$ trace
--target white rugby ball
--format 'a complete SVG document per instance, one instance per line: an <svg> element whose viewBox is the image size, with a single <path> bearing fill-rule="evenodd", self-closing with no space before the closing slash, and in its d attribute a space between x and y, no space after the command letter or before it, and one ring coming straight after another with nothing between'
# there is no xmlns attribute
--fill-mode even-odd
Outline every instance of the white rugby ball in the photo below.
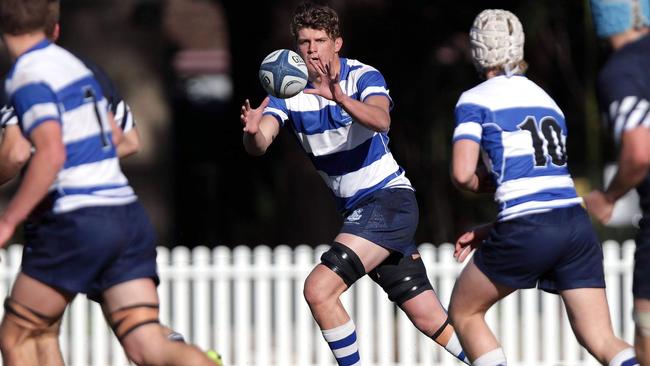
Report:
<svg viewBox="0 0 650 366"><path fill-rule="evenodd" d="M296 52L286 49L280 49L270 53L269 55L265 57L260 66L259 73L260 82L267 93L275 97L282 98L289 98L294 96L301 92L306 86L308 78L308 74L306 65L304 61Z"/></svg>

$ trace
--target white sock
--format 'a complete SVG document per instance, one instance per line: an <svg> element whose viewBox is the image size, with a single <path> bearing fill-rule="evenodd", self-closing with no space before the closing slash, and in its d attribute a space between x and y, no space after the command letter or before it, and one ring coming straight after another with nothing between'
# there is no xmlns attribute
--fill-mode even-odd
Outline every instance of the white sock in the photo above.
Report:
<svg viewBox="0 0 650 366"><path fill-rule="evenodd" d="M356 336L356 328L352 320L349 320L348 322L332 329L322 330L322 333L336 359L339 366L357 366L361 365Z"/></svg>
<svg viewBox="0 0 650 366"><path fill-rule="evenodd" d="M464 352L455 332L454 332L449 340L447 344L444 348L450 353L460 360L469 365L470 363Z"/></svg>
<svg viewBox="0 0 650 366"><path fill-rule="evenodd" d="M609 366L638 366L639 364L636 358L634 350L632 347L624 349L620 352L609 362Z"/></svg>
<svg viewBox="0 0 650 366"><path fill-rule="evenodd" d="M507 366L505 355L502 348L497 348L482 355L475 360L472 364L474 366Z"/></svg>

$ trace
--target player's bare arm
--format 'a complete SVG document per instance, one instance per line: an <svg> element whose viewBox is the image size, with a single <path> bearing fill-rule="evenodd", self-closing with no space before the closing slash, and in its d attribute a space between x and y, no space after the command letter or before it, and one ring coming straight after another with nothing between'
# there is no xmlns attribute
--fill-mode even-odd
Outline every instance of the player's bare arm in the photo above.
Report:
<svg viewBox="0 0 650 366"><path fill-rule="evenodd" d="M119 158L124 158L135 154L140 151L140 138L137 129L134 127L127 132L122 134L122 139L118 145L116 146L117 150L117 154Z"/></svg>
<svg viewBox="0 0 650 366"><path fill-rule="evenodd" d="M485 174L482 178L477 173L477 168L480 149L480 145L474 141L464 139L455 142L453 146L452 169L451 176L454 184L461 189L474 192L479 192L481 185L481 179L485 179L489 178Z"/></svg>
<svg viewBox="0 0 650 366"><path fill-rule="evenodd" d="M28 161L31 154L31 144L23 137L19 127L16 125L9 125L4 128L4 132L0 144L0 184L3 184L9 181L19 174L20 170L25 164Z"/></svg>
<svg viewBox="0 0 650 366"><path fill-rule="evenodd" d="M641 126L622 133L621 141L621 149L618 160L618 169L610 184L605 191L594 191L584 198L585 202L590 213L601 223L607 223L611 218L615 202L621 197L640 183L648 173L650 166L650 152L646 149L650 144L650 131L645 127Z"/></svg>
<svg viewBox="0 0 650 366"><path fill-rule="evenodd" d="M334 71L331 62L323 62L319 59L308 59L309 64L319 73L319 82L314 83L315 89L305 89L305 94L315 94L336 102L351 116L358 122L375 131L382 132L388 131L390 126L391 120L389 112L390 104L388 97L381 95L370 96L362 102L352 98L342 91L339 82L340 77L339 73Z"/></svg>
<svg viewBox="0 0 650 366"><path fill-rule="evenodd" d="M274 117L262 114L269 102L269 98L267 96L257 108L252 108L248 99L245 102L241 109L240 119L243 126L244 135L243 138L244 147L249 154L256 156L263 155L278 134L280 127Z"/></svg>
<svg viewBox="0 0 650 366"><path fill-rule="evenodd" d="M606 190L605 195L608 200L614 202L640 183L648 173L650 166L650 152L647 147L650 146L650 130L645 127L641 126L625 132L621 138L622 145L620 154L618 160L618 170L612 181Z"/></svg>
<svg viewBox="0 0 650 366"><path fill-rule="evenodd" d="M56 121L50 120L43 123L34 129L30 136L33 143L36 148L19 189L0 218L0 225L14 228L19 223L23 221L37 204L44 198L55 179L57 174L64 164L66 157L66 152L62 140L62 132L60 124ZM0 236L0 245L4 245L12 235L5 230L0 230L0 235L5 234L10 236Z"/></svg>
<svg viewBox="0 0 650 366"><path fill-rule="evenodd" d="M139 135L134 125L126 134L118 124L113 113L109 111L108 116L113 138L113 142L116 147L118 158L123 158L136 154L140 149L140 142Z"/></svg>

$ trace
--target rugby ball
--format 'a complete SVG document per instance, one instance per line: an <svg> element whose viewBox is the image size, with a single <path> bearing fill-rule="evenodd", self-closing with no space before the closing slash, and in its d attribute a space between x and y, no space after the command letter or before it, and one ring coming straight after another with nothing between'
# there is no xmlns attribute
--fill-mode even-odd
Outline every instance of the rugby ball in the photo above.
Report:
<svg viewBox="0 0 650 366"><path fill-rule="evenodd" d="M266 92L272 96L285 99L295 96L305 88L308 78L307 68L305 62L296 52L286 49L280 49L272 52L264 58L260 66L259 73L259 78L262 85Z"/></svg>

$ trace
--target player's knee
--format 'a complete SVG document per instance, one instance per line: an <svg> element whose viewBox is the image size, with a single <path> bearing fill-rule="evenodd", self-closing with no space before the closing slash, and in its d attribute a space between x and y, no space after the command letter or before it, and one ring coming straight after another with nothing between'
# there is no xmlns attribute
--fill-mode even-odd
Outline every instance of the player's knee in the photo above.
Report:
<svg viewBox="0 0 650 366"><path fill-rule="evenodd" d="M41 337L54 336L58 335L60 321L62 314L53 317L42 314L10 298L6 298L4 304L5 314L0 329L0 349L4 352L10 351L26 340Z"/></svg>
<svg viewBox="0 0 650 366"><path fill-rule="evenodd" d="M305 299L310 306L316 306L324 304L331 301L335 301L337 297L338 297L334 287L326 279L321 276L311 275L307 277L304 283L303 291L303 295Z"/></svg>
<svg viewBox="0 0 650 366"><path fill-rule="evenodd" d="M165 340L161 338L160 342L151 341L145 342L140 342L137 347L124 346L128 359L139 366L159 366L165 365L167 361L164 354L161 350L165 345L161 343Z"/></svg>
<svg viewBox="0 0 650 366"><path fill-rule="evenodd" d="M321 263L339 276L348 287L355 283L358 279L364 276L366 272L363 264L357 254L352 250L346 246L338 242L334 242L329 250L321 256Z"/></svg>
<svg viewBox="0 0 650 366"><path fill-rule="evenodd" d="M313 306L337 300L340 295L344 291L361 277L365 275L365 269L359 257L352 250L345 246L335 242L330 249L321 256L321 264L329 269L343 281L342 285L340 281L332 281L331 277L324 276L322 272L314 271L305 279L303 294L307 302Z"/></svg>
<svg viewBox="0 0 650 366"><path fill-rule="evenodd" d="M109 322L117 338L122 342L123 342L125 338L137 330L146 325L155 324L159 326L159 304L141 303L143 304L135 304L123 307L112 312L109 316Z"/></svg>

